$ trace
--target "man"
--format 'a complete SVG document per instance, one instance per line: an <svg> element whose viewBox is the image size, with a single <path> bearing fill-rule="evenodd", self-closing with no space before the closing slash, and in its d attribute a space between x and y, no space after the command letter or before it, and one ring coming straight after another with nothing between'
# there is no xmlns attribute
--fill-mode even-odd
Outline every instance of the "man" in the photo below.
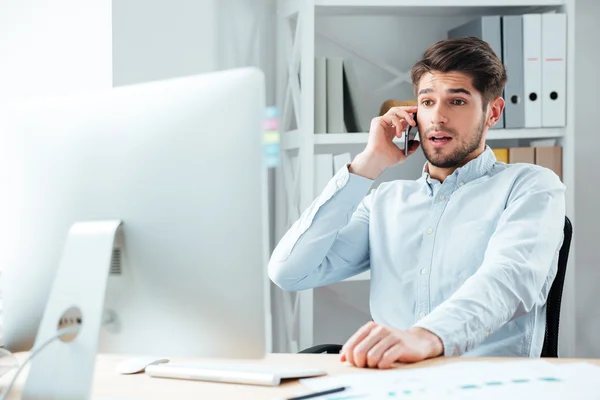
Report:
<svg viewBox="0 0 600 400"><path fill-rule="evenodd" d="M321 194L284 236L273 253L269 265L269 277L284 290L302 290L340 281L371 268L371 312L373 321L360 328L344 345L340 359L359 367L389 368L394 362L413 362L442 355L539 357L544 341L546 299L556 273L565 215L565 187L552 171L535 165L498 163L485 141L486 133L499 119L504 107L502 91L507 79L504 67L487 43L475 38L462 38L441 41L428 48L412 70L412 79L417 99L417 107L397 107L372 121L367 146L350 164L340 170ZM407 157L392 141L405 127L419 125L420 142L410 143L409 157L420 145L427 160L419 180L386 182L368 194L373 181L387 168L403 162Z"/></svg>

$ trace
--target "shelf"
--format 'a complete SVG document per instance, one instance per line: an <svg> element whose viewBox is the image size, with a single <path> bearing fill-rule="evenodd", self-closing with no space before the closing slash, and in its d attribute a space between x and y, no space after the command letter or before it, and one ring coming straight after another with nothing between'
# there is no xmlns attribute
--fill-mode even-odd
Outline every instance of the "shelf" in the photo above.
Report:
<svg viewBox="0 0 600 400"><path fill-rule="evenodd" d="M487 140L535 139L552 138L559 138L564 136L565 128L526 128L522 129L512 129L490 130L487 134ZM314 143L316 146L323 145L339 145L366 144L368 139L368 133L321 133L319 134L314 134ZM281 138L281 147L285 150L291 150L300 148L302 141L301 133L297 130L282 133ZM403 140L395 138L394 143L402 144Z"/></svg>
<svg viewBox="0 0 600 400"><path fill-rule="evenodd" d="M566 5L564 0L463 0L454 2L446 0L325 0L315 0L316 13L327 15L386 15L433 16L437 15L450 17L455 16L510 14L532 12L541 12Z"/></svg>
<svg viewBox="0 0 600 400"><path fill-rule="evenodd" d="M368 133L329 133L325 134L314 134L314 141L315 145L332 145L355 144L366 144L368 139ZM394 142L398 143L402 143L405 141L395 138Z"/></svg>
<svg viewBox="0 0 600 400"><path fill-rule="evenodd" d="M487 134L487 140L496 140L519 139L530 139L553 138L559 138L564 136L565 128L533 128L511 129L497 129L489 130Z"/></svg>
<svg viewBox="0 0 600 400"><path fill-rule="evenodd" d="M513 129L491 130L487 132L487 140L529 139L552 138L556 138L564 136L564 128L532 128L528 129ZM315 145L330 145L353 144L367 144L368 133L329 133L327 134L315 134ZM403 140L395 139L395 143L403 143Z"/></svg>

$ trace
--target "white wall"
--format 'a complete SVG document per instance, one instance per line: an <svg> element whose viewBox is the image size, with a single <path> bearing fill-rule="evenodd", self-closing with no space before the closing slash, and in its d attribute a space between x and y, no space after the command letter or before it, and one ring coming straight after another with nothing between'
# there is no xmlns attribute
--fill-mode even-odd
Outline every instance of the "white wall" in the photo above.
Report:
<svg viewBox="0 0 600 400"><path fill-rule="evenodd" d="M111 0L3 0L0 5L0 101L12 98L20 98L41 94L62 94L100 88L107 88L112 85Z"/></svg>
<svg viewBox="0 0 600 400"><path fill-rule="evenodd" d="M215 70L218 66L215 19L216 13L214 0L127 0L113 2L112 20L113 24L113 80L114 86L196 74Z"/></svg>
<svg viewBox="0 0 600 400"><path fill-rule="evenodd" d="M598 150L600 146L599 124L595 117L598 113L600 86L598 67L600 63L600 49L597 42L600 37L600 2L596 0L578 0L574 3L576 8L575 23L576 58L575 67L576 84L575 91L576 169L576 198L575 202L576 216L574 227L574 233L576 240L576 272L575 276L576 298L576 357L600 357L600 298L599 294L600 276L600 253L597 242L600 235L600 191L597 187L598 179Z"/></svg>
<svg viewBox="0 0 600 400"><path fill-rule="evenodd" d="M111 3L107 0L55 0L51 2L47 0L3 0L0 4L0 104L37 95L59 95L110 87L112 83L111 62ZM0 343L2 343L2 319L0 314ZM0 313L2 309L2 293L0 293Z"/></svg>

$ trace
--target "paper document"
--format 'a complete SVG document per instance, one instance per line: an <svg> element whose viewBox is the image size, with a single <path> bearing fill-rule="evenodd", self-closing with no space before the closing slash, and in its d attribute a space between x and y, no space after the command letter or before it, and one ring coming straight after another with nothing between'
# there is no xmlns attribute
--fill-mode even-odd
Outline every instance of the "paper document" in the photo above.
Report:
<svg viewBox="0 0 600 400"><path fill-rule="evenodd" d="M343 392L318 398L324 400L397 399L506 399L537 398L546 400L571 398L582 399L600 399L600 367L585 362L553 363L542 360L492 362L462 362L427 368L401 369L380 371L372 370L339 376L320 378L302 379L302 384L313 390L322 390L342 386L350 387Z"/></svg>

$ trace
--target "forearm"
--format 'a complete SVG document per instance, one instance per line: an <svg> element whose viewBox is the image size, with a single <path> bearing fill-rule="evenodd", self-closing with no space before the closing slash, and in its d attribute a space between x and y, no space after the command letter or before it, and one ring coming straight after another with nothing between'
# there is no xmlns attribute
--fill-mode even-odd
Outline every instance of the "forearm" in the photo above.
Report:
<svg viewBox="0 0 600 400"><path fill-rule="evenodd" d="M490 279L475 279L474 276L472 281L467 282L451 299L443 303L423 319L413 326L423 328L438 336L443 343L445 356L456 356L464 353L474 348L492 333L513 317L510 310L516 310L519 306L518 296L510 296L499 288L505 285Z"/></svg>
<svg viewBox="0 0 600 400"><path fill-rule="evenodd" d="M368 216L356 215L354 221L350 223L351 219L370 188L372 182L362 177L350 174L346 169L345 173L340 172L329 183L323 193L319 196L286 233L273 252L269 265L269 277L279 286L287 290L299 290L323 285L353 275L356 269L364 267L355 261L364 253L365 241L368 234L368 222L360 219Z"/></svg>
<svg viewBox="0 0 600 400"><path fill-rule="evenodd" d="M365 152L362 152L356 156L352 162L349 167L349 171L353 174L357 175L373 180L377 178L386 168L386 164L380 160L379 161L377 155L371 155Z"/></svg>

